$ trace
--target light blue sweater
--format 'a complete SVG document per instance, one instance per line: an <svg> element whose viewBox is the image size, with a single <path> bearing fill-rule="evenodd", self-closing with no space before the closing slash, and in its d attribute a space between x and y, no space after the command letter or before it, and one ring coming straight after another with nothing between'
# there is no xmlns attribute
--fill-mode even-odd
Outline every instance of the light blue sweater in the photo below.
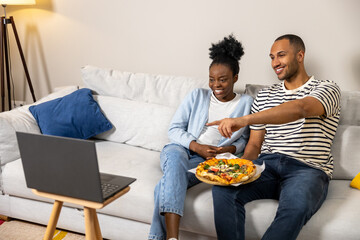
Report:
<svg viewBox="0 0 360 240"><path fill-rule="evenodd" d="M174 115L168 131L168 135L171 142L179 144L188 149L191 142L198 139L203 128L208 120L208 112L212 90L198 88L188 94L180 105ZM222 137L219 143L218 147L233 145L236 147L236 154L241 153L245 147L249 137L249 128L245 127L233 133L231 138L229 139ZM232 118L239 117L250 114L251 106L253 101L252 97L246 95L242 95L239 103L234 112L229 116Z"/></svg>

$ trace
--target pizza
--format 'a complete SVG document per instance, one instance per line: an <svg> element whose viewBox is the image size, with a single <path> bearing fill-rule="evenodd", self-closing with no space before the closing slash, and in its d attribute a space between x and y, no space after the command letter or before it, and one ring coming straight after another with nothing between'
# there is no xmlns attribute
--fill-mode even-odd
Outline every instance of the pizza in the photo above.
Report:
<svg viewBox="0 0 360 240"><path fill-rule="evenodd" d="M196 175L198 179L205 182L216 185L228 185L232 184L245 182L254 176L256 171L256 167L252 161L238 158L234 159L220 159L212 158L201 163L197 166L196 171Z"/></svg>

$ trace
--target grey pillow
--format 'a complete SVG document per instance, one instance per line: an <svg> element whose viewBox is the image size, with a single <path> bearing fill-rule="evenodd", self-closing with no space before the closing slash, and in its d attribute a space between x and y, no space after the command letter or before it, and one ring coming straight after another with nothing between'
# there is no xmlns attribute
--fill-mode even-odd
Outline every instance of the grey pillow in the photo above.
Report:
<svg viewBox="0 0 360 240"><path fill-rule="evenodd" d="M265 85L251 84L246 84L245 87L245 91L244 93L251 96L255 99L259 91L260 90L264 88L269 87L269 85Z"/></svg>
<svg viewBox="0 0 360 240"><path fill-rule="evenodd" d="M360 106L360 92L358 91L342 91L341 94L341 104L340 125L352 125L359 126L360 124L360 110L359 112Z"/></svg>

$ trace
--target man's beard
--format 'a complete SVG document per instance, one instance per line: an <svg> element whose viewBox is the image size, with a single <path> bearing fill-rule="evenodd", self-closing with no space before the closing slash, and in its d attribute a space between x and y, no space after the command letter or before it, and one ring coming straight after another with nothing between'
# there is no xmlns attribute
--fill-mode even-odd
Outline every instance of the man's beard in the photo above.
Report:
<svg viewBox="0 0 360 240"><path fill-rule="evenodd" d="M278 75L278 79L281 81L282 81L286 80L291 81L292 78L298 74L298 69L300 68L294 64L290 65L288 65L288 69L289 71L285 73L283 77L280 77L280 75Z"/></svg>

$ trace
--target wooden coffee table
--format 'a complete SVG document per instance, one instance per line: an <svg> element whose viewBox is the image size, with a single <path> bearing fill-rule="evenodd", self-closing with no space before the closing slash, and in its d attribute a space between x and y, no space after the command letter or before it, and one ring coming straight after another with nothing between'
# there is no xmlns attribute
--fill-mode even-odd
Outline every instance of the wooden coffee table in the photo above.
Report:
<svg viewBox="0 0 360 240"><path fill-rule="evenodd" d="M33 189L32 188L33 193L37 195L55 200L50 218L47 227L43 240L50 240L53 238L56 227L63 203L63 202L67 202L83 206L84 207L85 223L85 235L87 240L98 240L102 239L102 236L97 216L96 209L101 209L129 191L130 187L129 186L124 189L108 199L102 203L89 201L70 197L49 193L43 192Z"/></svg>

